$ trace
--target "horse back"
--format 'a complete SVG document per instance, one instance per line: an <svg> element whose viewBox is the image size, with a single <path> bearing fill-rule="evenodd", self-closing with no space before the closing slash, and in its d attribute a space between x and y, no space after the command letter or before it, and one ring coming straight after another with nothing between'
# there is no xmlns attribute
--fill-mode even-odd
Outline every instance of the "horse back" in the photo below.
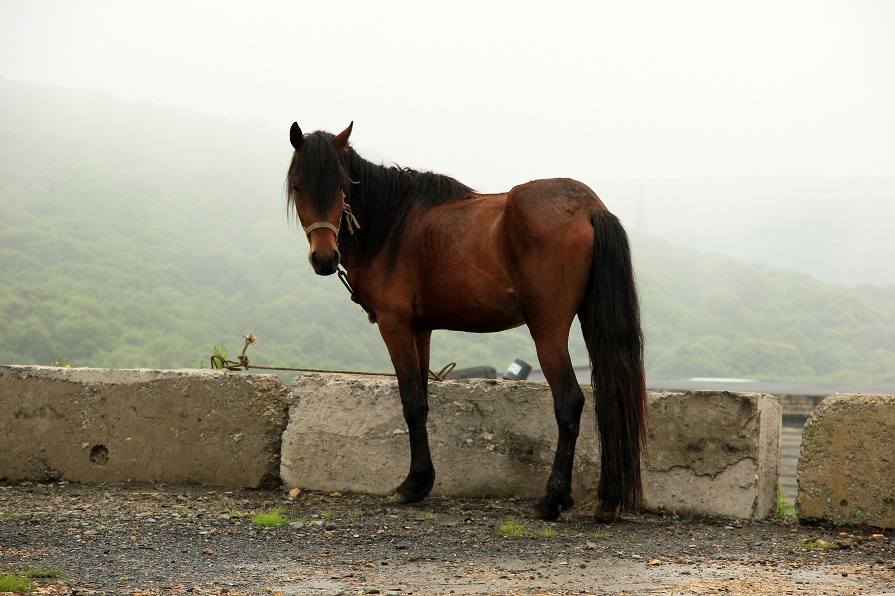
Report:
<svg viewBox="0 0 895 596"><path fill-rule="evenodd" d="M596 193L586 185L575 180L563 178L532 181L515 187L508 193L505 211L508 250L517 253L520 258L530 258L533 251L543 250L555 256L560 245L566 247L565 253L580 253L590 259L593 241L592 215L597 211L606 209Z"/></svg>

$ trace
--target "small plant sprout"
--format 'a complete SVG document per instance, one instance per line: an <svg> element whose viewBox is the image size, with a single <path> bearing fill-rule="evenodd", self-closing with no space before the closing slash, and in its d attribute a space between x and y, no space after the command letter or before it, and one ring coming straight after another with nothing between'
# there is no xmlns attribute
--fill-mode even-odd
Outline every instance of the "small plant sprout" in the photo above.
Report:
<svg viewBox="0 0 895 596"><path fill-rule="evenodd" d="M546 527L537 532L538 537L549 539L555 537L557 533L554 529L549 527Z"/></svg>
<svg viewBox="0 0 895 596"><path fill-rule="evenodd" d="M229 500L225 498L223 501L224 510L227 516L232 519L239 518L240 514Z"/></svg>
<svg viewBox="0 0 895 596"><path fill-rule="evenodd" d="M71 368L71 366L68 362L66 358L62 355L60 351L56 351L56 360L54 366L67 368Z"/></svg>
<svg viewBox="0 0 895 596"><path fill-rule="evenodd" d="M284 517L285 509L281 506L276 507L276 508L266 511L259 512L252 516L251 521L253 525L263 527L274 527L288 523L288 519Z"/></svg>
<svg viewBox="0 0 895 596"><path fill-rule="evenodd" d="M778 484L776 494L776 503L774 517L775 519L782 520L789 518L795 518L796 514L795 509L786 502L786 495L782 486Z"/></svg>
<svg viewBox="0 0 895 596"><path fill-rule="evenodd" d="M526 530L524 525L512 519L508 519L499 528L500 532L510 537L515 538L523 536Z"/></svg>

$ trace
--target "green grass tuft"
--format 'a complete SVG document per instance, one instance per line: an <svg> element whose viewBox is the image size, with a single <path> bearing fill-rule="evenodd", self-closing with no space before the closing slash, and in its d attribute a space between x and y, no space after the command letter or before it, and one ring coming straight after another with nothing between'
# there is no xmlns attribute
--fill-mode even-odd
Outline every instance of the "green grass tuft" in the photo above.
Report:
<svg viewBox="0 0 895 596"><path fill-rule="evenodd" d="M38 568L34 568L27 570L24 574L26 577L34 579L50 579L61 578L63 575L61 571L57 568L45 568L42 567Z"/></svg>
<svg viewBox="0 0 895 596"><path fill-rule="evenodd" d="M288 519L284 517L285 510L281 505L271 510L258 512L252 516L251 521L253 525L264 527L274 527L288 523Z"/></svg>
<svg viewBox="0 0 895 596"><path fill-rule="evenodd" d="M510 537L517 538L525 534L526 529L524 525L517 522L517 521L511 519L505 521L499 528L500 532Z"/></svg>
<svg viewBox="0 0 895 596"><path fill-rule="evenodd" d="M4 573L0 573L0 592L9 592L23 594L31 591L32 589L29 578L24 575Z"/></svg>

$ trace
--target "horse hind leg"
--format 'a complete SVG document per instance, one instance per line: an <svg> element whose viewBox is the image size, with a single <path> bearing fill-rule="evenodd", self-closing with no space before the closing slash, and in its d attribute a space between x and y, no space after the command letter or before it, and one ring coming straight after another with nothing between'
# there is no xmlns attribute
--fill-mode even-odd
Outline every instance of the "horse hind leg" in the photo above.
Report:
<svg viewBox="0 0 895 596"><path fill-rule="evenodd" d="M535 341L540 363L553 395L554 412L558 430L558 438L552 470L547 483L545 495L537 502L528 516L533 519L556 520L561 512L571 508L574 503L571 493L571 486L575 449L580 427L580 419L585 399L575 376L568 350L568 326L565 333L555 332L549 337L536 337Z"/></svg>

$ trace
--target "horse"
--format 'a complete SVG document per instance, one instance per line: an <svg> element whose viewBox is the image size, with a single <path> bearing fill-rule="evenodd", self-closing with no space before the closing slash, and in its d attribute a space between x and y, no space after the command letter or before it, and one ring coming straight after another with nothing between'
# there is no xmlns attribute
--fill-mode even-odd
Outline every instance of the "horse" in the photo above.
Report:
<svg viewBox="0 0 895 596"><path fill-rule="evenodd" d="M310 245L308 260L318 275L346 274L348 288L377 325L394 367L410 443L410 470L390 499L397 504L422 501L433 488L435 474L427 436L427 395L431 332L437 328L477 333L496 332L528 324L539 361L552 394L558 434L555 456L544 496L536 502L528 517L553 521L574 504L571 492L573 460L585 400L571 363L568 342L572 321L578 317L591 363L591 380L601 451L597 516L607 520L638 508L642 498L640 460L645 448L647 401L643 363L644 340L628 237L622 225L590 187L571 179L545 179L523 183L502 194L481 194L448 175L371 163L360 156L349 143L353 122L338 135L323 131L304 134L296 122L289 129L293 153L285 184L288 212L299 220Z"/></svg>

